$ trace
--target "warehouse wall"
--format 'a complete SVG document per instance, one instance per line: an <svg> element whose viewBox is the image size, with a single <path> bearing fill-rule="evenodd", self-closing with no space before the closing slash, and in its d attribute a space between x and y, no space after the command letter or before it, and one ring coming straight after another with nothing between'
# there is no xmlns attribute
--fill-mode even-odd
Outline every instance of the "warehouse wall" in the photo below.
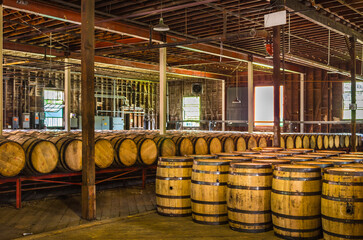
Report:
<svg viewBox="0 0 363 240"><path fill-rule="evenodd" d="M324 70L310 68L306 68L305 71L304 97L305 101L305 106L304 119L307 121L330 121L340 119L342 119L342 83L346 81L350 81L350 79L341 75L335 74L329 74ZM297 74L286 73L285 77L286 81L284 82L282 77L281 85L284 85L284 120L299 121L300 119L300 76ZM305 132L326 132L330 131L343 132L348 132L347 126L337 125L305 125ZM263 74L259 73L254 75L254 86L272 86L273 82L272 75L267 73ZM232 94L234 99L235 94L234 91L229 91L228 89L234 89L235 85L235 79L229 79L226 84L227 89L226 93ZM241 88L247 87L247 78L246 74L239 78L238 86ZM299 124L289 126L285 126L283 131L300 131ZM233 128L233 130L247 130L244 128ZM239 99L247 99L242 94ZM248 113L244 113L240 116L243 116ZM247 112L247 108L242 110ZM260 129L265 130L265 128L261 128ZM241 118L240 120L246 120Z"/></svg>
<svg viewBox="0 0 363 240"><path fill-rule="evenodd" d="M192 93L192 83L202 83L203 92L199 95L201 99L201 120L222 120L222 82L218 81L213 81L209 80L205 81L191 80L186 80L184 81L169 81L168 84L169 118L170 121L178 121L182 120L182 101L183 97L192 96L196 95ZM201 129L208 129L208 124L201 124Z"/></svg>
<svg viewBox="0 0 363 240"><path fill-rule="evenodd" d="M140 110L141 109L157 122L158 111L159 87L158 83L152 82L145 82L126 80L119 78L95 76L95 94L97 94L96 101L97 108L96 115L109 116L113 116L114 112L118 113L122 107L131 112ZM12 117L17 117L21 118L21 114L27 112L43 112L43 91L50 80L57 90L64 90L64 72L38 72L14 68L8 68L4 70L4 91L5 107L4 116L6 128L12 125ZM81 77L80 73L71 73L71 95L70 112L80 116L81 114ZM117 98L114 104L113 98L114 94Z"/></svg>

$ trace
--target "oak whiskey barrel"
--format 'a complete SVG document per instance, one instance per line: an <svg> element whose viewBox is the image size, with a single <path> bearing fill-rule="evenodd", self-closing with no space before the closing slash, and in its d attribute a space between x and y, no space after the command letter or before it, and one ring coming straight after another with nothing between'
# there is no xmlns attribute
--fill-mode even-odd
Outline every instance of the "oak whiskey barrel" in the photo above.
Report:
<svg viewBox="0 0 363 240"><path fill-rule="evenodd" d="M175 142L176 146L177 154L181 156L185 156L192 155L194 152L194 147L192 142L189 138L181 137L174 137L173 140Z"/></svg>
<svg viewBox="0 0 363 240"><path fill-rule="evenodd" d="M200 137L196 137L192 139L193 144L194 148L194 153L198 155L204 155L209 154L209 146L207 142L204 138Z"/></svg>
<svg viewBox="0 0 363 240"><path fill-rule="evenodd" d="M321 190L321 170L319 167L307 165L277 165L274 170L272 185L271 202L272 218L275 235L285 239L318 239L321 234L320 202Z"/></svg>
<svg viewBox="0 0 363 240"><path fill-rule="evenodd" d="M324 237L325 240L346 239L363 239L363 169L355 168L328 168L324 170L321 204L322 225Z"/></svg>
<svg viewBox="0 0 363 240"><path fill-rule="evenodd" d="M159 156L165 157L170 156L175 156L176 154L176 146L173 140L172 139L159 136L160 137L155 137L154 140L157 146L158 146L158 150Z"/></svg>
<svg viewBox="0 0 363 240"><path fill-rule="evenodd" d="M231 163L230 170L228 177L227 199L228 219L229 225L232 230L251 233L263 232L272 230L271 209L271 199L272 171L271 165L260 163Z"/></svg>
<svg viewBox="0 0 363 240"><path fill-rule="evenodd" d="M25 166L26 162L25 152L21 145L19 143L5 139L0 138L0 175L4 177L12 177L17 175L22 171Z"/></svg>
<svg viewBox="0 0 363 240"><path fill-rule="evenodd" d="M177 156L171 157L160 157L157 167L156 180L156 195L157 211L160 215L178 217L191 215L191 201L190 199L191 177L193 162L193 158Z"/></svg>
<svg viewBox="0 0 363 240"><path fill-rule="evenodd" d="M228 223L227 210L227 201L226 197L228 174L230 161L217 159L212 160L208 159L195 159L194 162L192 172L191 191L192 213L192 218L194 222L202 224L217 225Z"/></svg>

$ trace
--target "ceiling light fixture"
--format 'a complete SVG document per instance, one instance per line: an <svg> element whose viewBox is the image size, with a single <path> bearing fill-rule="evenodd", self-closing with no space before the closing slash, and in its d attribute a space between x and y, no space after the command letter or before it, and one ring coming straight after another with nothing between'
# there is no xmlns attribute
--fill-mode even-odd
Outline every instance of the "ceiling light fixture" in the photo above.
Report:
<svg viewBox="0 0 363 240"><path fill-rule="evenodd" d="M153 30L161 32L169 31L170 30L169 26L165 24L163 19L162 12L162 11L161 12L161 16L158 24L153 27ZM162 0L161 2L161 10L162 10Z"/></svg>

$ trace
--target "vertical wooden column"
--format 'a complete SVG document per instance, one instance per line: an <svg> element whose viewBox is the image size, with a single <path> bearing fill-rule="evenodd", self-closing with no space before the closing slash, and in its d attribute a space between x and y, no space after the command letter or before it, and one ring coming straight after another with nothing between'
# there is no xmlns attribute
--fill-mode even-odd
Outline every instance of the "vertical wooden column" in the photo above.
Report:
<svg viewBox="0 0 363 240"><path fill-rule="evenodd" d="M274 133L273 144L274 147L280 147L280 135L281 131L280 126L280 77L281 79L280 70L280 35L281 35L280 31L281 27L280 26L276 26L274 27L273 28L273 75L274 97L274 125L273 129Z"/></svg>
<svg viewBox="0 0 363 240"><path fill-rule="evenodd" d="M301 120L300 127L300 133L304 133L304 123L302 123L304 120L305 103L304 94L305 90L304 89L304 74L301 73L300 76L300 122Z"/></svg>
<svg viewBox="0 0 363 240"><path fill-rule="evenodd" d="M81 52L82 56L81 69L82 76L81 77L81 83L82 125L82 166L83 164L82 173L82 217L88 220L94 220L96 217L96 202L95 179L95 153L94 130L94 114L95 108L94 85L94 14L95 4L94 0L82 0L81 17L82 15L81 36Z"/></svg>
<svg viewBox="0 0 363 240"><path fill-rule="evenodd" d="M4 106L3 97L3 7L2 2L1 0L0 9L0 135L2 135L4 122L3 115Z"/></svg>
<svg viewBox="0 0 363 240"><path fill-rule="evenodd" d="M64 88L64 98L65 104L64 111L65 129L65 131L69 132L71 128L70 123L70 104L71 100L70 95L71 82L70 84L71 78L71 73L69 63L69 58L65 58L64 60L65 66Z"/></svg>
<svg viewBox="0 0 363 240"><path fill-rule="evenodd" d="M349 39L350 45L349 49L351 60L351 65L350 63L351 69L351 119L351 135L352 151L356 152L356 107L357 109L356 100L356 46L355 48L356 38L354 37L350 37Z"/></svg>
<svg viewBox="0 0 363 240"><path fill-rule="evenodd" d="M166 122L167 104L166 100L167 86L166 81L167 83L166 74L166 48L160 48L159 52L160 56L159 55L160 59L159 58L160 64L159 68L160 74L160 81L159 86L160 91L159 95L160 99L160 113L159 118L160 134L163 135L166 133Z"/></svg>
<svg viewBox="0 0 363 240"><path fill-rule="evenodd" d="M254 126L254 93L253 74L253 63L254 62L250 61L248 63L248 132L251 133L253 132Z"/></svg>
<svg viewBox="0 0 363 240"><path fill-rule="evenodd" d="M225 80L223 80L222 83L222 122L223 120L222 125L222 131L225 131L225 107L226 103L225 88Z"/></svg>

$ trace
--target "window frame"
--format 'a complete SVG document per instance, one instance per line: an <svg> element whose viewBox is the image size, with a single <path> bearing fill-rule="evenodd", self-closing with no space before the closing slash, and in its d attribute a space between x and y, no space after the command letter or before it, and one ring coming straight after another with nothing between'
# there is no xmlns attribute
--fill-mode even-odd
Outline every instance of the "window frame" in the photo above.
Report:
<svg viewBox="0 0 363 240"><path fill-rule="evenodd" d="M199 96L195 96L191 95L193 96L183 96L182 99L182 111L183 127L198 128L200 127L201 113L201 97ZM191 120L196 122L183 122L188 120L189 119L185 119L184 103L184 99L186 99L187 98L198 98L199 100L199 119L197 120ZM193 125L188 125L188 123L195 123L193 127Z"/></svg>

